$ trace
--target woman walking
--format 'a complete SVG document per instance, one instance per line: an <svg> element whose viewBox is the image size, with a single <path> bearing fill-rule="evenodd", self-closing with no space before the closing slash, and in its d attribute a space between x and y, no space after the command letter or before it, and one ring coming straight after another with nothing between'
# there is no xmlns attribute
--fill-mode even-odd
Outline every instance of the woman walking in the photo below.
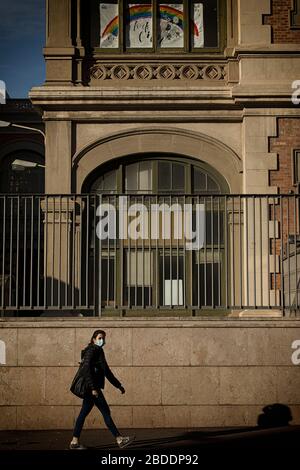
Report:
<svg viewBox="0 0 300 470"><path fill-rule="evenodd" d="M105 376L109 382L124 394L125 390L119 381L114 375L107 364L103 349L105 343L106 333L102 330L96 330L93 334L89 344L81 353L81 360L80 375L83 379L87 391L84 395L83 399L82 408L76 421L73 433L73 438L69 447L73 450L87 449L79 443L80 435L86 418L95 404L102 414L106 425L115 438L117 443L120 448L126 447L134 440L135 436L122 436L118 430L111 416L110 409L102 392L105 385Z"/></svg>

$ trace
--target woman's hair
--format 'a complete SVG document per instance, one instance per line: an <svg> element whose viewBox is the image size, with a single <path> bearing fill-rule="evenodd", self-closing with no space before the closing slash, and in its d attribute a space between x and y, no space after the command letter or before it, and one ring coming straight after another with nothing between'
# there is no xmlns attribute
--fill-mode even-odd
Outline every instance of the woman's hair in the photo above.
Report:
<svg viewBox="0 0 300 470"><path fill-rule="evenodd" d="M95 339L99 334L103 334L105 337L106 335L105 331L101 330L95 330L92 336L89 344L93 344L93 339Z"/></svg>

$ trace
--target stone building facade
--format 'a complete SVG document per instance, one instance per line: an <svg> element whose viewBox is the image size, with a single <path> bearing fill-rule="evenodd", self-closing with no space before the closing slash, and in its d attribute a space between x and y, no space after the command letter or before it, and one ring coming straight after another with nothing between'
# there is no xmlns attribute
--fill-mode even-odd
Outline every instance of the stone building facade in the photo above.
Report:
<svg viewBox="0 0 300 470"><path fill-rule="evenodd" d="M300 337L298 316L284 316L284 304L298 314L297 236L298 232L298 158L300 154L300 108L292 98L294 81L300 80L299 34L300 26L300 3L292 0L244 0L148 2L47 0L47 34L44 52L47 70L45 84L31 89L30 100L42 116L45 129L45 194L52 197L46 203L41 200L42 214L46 214L45 236L49 242L45 255L46 278L50 271L59 284L50 283L49 306L57 295L56 318L26 318L3 316L0 323L0 338L7 346L7 362L1 369L0 424L3 429L71 428L80 402L69 394L69 386L82 348L88 341L93 330L100 327L108 331L107 358L128 392L122 397L108 385L107 396L120 427L182 427L255 425L262 407L278 401L291 407L294 423L300 423L299 369L291 360L295 343ZM104 260L95 284L100 288L97 305L89 302L81 277L89 284L87 270L77 278L76 255L81 259L85 216L82 207L89 203L81 195L96 194L112 198L132 192L136 197L161 197L163 190L174 198L198 198L199 194L216 197L210 204L212 212L223 203L228 251L223 253L218 242L216 275L213 267L215 254L192 258L180 245L136 245L131 257L130 244L117 247L112 255L109 246L99 248ZM68 284L68 263L62 253L69 253L68 243L74 244L74 285L79 292L78 302L75 294L69 311L83 314L81 318L65 319L60 296ZM90 427L100 426L96 412L88 421ZM160 263L161 250L171 258L167 269L164 260ZM163 311L170 285L169 299L172 309ZM142 282L140 277L138 252L142 252ZM221 225L211 217L208 223ZM225 278L219 273L225 265ZM205 288L200 282L204 272ZM84 297L89 308L80 303Z"/></svg>

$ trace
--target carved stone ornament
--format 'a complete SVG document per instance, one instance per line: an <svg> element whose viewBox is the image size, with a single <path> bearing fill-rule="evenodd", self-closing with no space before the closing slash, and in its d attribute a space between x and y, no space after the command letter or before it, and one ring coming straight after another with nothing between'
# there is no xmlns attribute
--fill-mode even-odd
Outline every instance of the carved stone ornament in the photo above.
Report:
<svg viewBox="0 0 300 470"><path fill-rule="evenodd" d="M226 64L138 64L109 64L97 63L90 68L90 77L96 80L150 80L164 80L168 81L177 80L202 80L217 81L226 79L227 72L227 68Z"/></svg>

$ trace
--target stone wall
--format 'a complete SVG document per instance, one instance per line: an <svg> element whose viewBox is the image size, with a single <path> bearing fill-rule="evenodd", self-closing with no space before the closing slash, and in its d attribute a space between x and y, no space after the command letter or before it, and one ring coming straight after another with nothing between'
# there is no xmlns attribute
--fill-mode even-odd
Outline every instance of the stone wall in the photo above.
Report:
<svg viewBox="0 0 300 470"><path fill-rule="evenodd" d="M0 429L72 429L81 402L68 391L82 349L95 329L102 328L107 331L106 357L113 371L127 389L124 396L107 382L105 393L117 425L121 428L226 426L254 425L264 405L279 402L289 406L293 416L293 424L300 424L300 380L299 367L292 364L292 342L300 337L300 323L294 320L262 320L230 319L225 320L187 319L118 319L88 320L83 318L74 320L0 320L0 339L6 343L6 365L0 365ZM86 423L86 428L104 427L104 423L97 410L93 410Z"/></svg>

